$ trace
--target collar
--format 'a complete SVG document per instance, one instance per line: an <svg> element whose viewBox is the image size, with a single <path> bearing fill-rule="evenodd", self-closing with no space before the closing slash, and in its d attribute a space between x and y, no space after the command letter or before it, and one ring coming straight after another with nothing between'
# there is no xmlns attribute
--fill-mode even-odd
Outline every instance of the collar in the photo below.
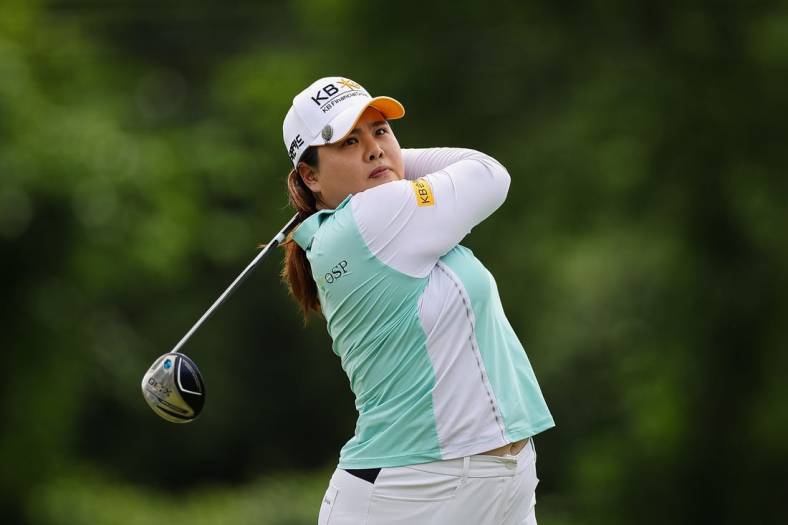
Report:
<svg viewBox="0 0 788 525"><path fill-rule="evenodd" d="M308 250L311 246L313 239L323 222L331 216L337 211L345 207L353 195L349 195L334 209L326 209L318 211L303 221L295 230L292 235L293 240L304 250Z"/></svg>

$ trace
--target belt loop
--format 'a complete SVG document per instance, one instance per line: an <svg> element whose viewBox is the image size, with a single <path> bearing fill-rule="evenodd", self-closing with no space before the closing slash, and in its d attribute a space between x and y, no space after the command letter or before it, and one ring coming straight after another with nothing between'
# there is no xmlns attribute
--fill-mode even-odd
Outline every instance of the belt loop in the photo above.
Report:
<svg viewBox="0 0 788 525"><path fill-rule="evenodd" d="M467 478L470 470L470 465L471 457L469 456L464 456L463 458L463 462L462 477L463 481Z"/></svg>

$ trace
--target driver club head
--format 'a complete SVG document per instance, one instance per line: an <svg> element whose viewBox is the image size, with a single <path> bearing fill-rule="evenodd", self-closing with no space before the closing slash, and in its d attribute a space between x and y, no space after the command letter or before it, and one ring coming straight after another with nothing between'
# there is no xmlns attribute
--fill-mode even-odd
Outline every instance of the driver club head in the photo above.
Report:
<svg viewBox="0 0 788 525"><path fill-rule="evenodd" d="M155 413L167 421L175 423L187 423L192 421L200 415L205 402L205 389L202 376L196 364L187 355L177 352L169 352L157 358L143 377L141 386L143 395L147 403Z"/></svg>

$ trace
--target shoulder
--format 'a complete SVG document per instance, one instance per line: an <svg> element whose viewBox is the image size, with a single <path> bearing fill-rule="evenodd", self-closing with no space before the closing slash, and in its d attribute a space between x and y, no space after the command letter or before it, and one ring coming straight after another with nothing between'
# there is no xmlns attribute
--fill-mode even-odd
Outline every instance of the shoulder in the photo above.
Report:
<svg viewBox="0 0 788 525"><path fill-rule="evenodd" d="M390 229L410 217L415 207L416 197L411 181L401 180L390 182L364 191L354 195L347 206L358 229L367 240L385 230Z"/></svg>
<svg viewBox="0 0 788 525"><path fill-rule="evenodd" d="M349 246L360 243L361 239L356 221L353 216L350 204L334 211L324 219L315 233L312 248L312 255L324 254L334 252L338 250L347 249Z"/></svg>
<svg viewBox="0 0 788 525"><path fill-rule="evenodd" d="M376 206L385 204L409 194L408 192L412 192L411 187L411 181L403 180L394 181L383 184L356 194L350 199L349 207L355 211L362 207L371 205Z"/></svg>
<svg viewBox="0 0 788 525"><path fill-rule="evenodd" d="M433 202L433 186L430 175L416 180L405 180L393 181L364 191L354 195L348 206L356 219L364 223L369 221L380 222L388 222L392 217L404 214L410 214L414 209L426 206L431 206Z"/></svg>

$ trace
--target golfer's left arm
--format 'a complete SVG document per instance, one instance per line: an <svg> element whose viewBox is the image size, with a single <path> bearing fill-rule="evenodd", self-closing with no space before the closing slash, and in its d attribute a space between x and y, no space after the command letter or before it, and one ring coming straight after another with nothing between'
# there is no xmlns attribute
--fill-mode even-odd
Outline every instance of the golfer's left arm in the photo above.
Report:
<svg viewBox="0 0 788 525"><path fill-rule="evenodd" d="M438 260L458 244L472 229L495 211L505 200L511 179L506 169L492 157L477 151L458 148L431 148L420 150L403 150L406 180L388 183L358 194L351 200L351 207L361 234L372 253L389 265L412 276L425 276Z"/></svg>

